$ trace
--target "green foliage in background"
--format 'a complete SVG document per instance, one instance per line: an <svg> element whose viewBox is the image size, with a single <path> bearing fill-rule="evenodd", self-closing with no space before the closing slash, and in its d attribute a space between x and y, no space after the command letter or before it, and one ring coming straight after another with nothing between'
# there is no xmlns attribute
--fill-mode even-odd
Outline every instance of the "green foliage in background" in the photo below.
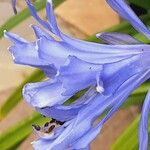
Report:
<svg viewBox="0 0 150 150"><path fill-rule="evenodd" d="M116 141L112 146L112 149L110 150L126 150L128 148L130 150L138 150L138 126L140 118L140 114L127 128L119 137ZM150 135L150 122L149 120L149 125L148 125L149 127L148 132ZM149 144L148 150L150 150L150 146Z"/></svg>
<svg viewBox="0 0 150 150"><path fill-rule="evenodd" d="M43 122L49 121L45 118L40 116L39 114L35 113L30 116L32 117L29 117L20 122L19 122L14 126L8 129L3 133L0 136L0 149L3 150L10 149L12 150L12 146L13 147L17 145L29 136L32 131L32 129L31 125L34 123L41 125L45 123Z"/></svg>
<svg viewBox="0 0 150 150"><path fill-rule="evenodd" d="M143 7L145 9L149 10L150 8L150 1L148 0L128 0L129 2L141 7Z"/></svg>

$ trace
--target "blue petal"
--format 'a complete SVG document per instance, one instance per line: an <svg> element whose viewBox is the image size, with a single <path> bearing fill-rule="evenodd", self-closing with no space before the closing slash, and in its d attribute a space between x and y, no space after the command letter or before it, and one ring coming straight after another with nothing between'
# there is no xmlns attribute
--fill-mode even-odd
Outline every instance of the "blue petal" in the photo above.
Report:
<svg viewBox="0 0 150 150"><path fill-rule="evenodd" d="M150 91L149 91L144 102L142 110L140 123L139 130L139 150L147 150L148 146L148 118L150 111Z"/></svg>
<svg viewBox="0 0 150 150"><path fill-rule="evenodd" d="M4 35L6 39L7 38L10 40L15 44L21 44L28 43L28 41L19 36L15 34L10 32L4 31Z"/></svg>
<svg viewBox="0 0 150 150"><path fill-rule="evenodd" d="M136 39L131 36L127 34L121 33L116 33L118 32L114 33L104 32L102 33L100 33L96 34L96 37L104 41L105 43L113 45L117 45L132 44L140 44L142 43L136 40Z"/></svg>
<svg viewBox="0 0 150 150"><path fill-rule="evenodd" d="M78 113L79 111L83 106L75 107L59 106L60 105L56 106L58 105L55 106L42 108L36 108L37 111L43 115L50 118L54 118L55 119L63 122L66 121L73 119Z"/></svg>
<svg viewBox="0 0 150 150"><path fill-rule="evenodd" d="M63 34L63 40L67 43L73 47L77 49L79 49L86 52L91 51L89 52L104 53L108 53L106 54L113 53L121 53L130 52L134 52L134 53L142 51L141 50L141 46L144 49L148 49L149 45L140 44L138 45L111 45L101 44L85 41L81 40L71 37L68 36Z"/></svg>
<svg viewBox="0 0 150 150"><path fill-rule="evenodd" d="M43 30L39 27L35 25L31 25L31 26L33 29L37 38L39 39L44 36L49 39L51 40L55 40L54 39L51 35L50 37L50 33L49 35L46 31Z"/></svg>
<svg viewBox="0 0 150 150"><path fill-rule="evenodd" d="M88 63L77 58L78 57L69 56L67 61L66 61L65 65L60 68L59 72L59 76L58 78L62 81L63 85L63 86L66 90L64 94L65 95L69 94L73 94L79 91L88 87L96 84L96 77L98 73L102 71L103 68L102 65L92 64L93 63Z"/></svg>
<svg viewBox="0 0 150 150"><path fill-rule="evenodd" d="M108 4L118 13L125 19L131 23L134 28L138 31L142 33L147 37L150 38L150 32L149 30L142 22L132 10L126 3L125 0L107 0Z"/></svg>
<svg viewBox="0 0 150 150"><path fill-rule="evenodd" d="M94 64L88 63L75 57L70 56L66 64L60 68L58 78L62 81L63 85L63 86L66 90L64 94L73 94L80 90L81 90L92 85L94 85L97 83L96 78L97 74L99 73L100 82L102 80L103 82L98 83L99 88L103 89L103 85L105 90L104 93L107 94L113 94L120 85L126 80L130 77L137 73L149 68L150 67L150 63L145 65L145 57L144 57L140 54L116 63L109 64L103 65L105 66ZM100 91L103 92L103 90Z"/></svg>
<svg viewBox="0 0 150 150"><path fill-rule="evenodd" d="M126 52L130 52L132 49L132 53L136 53L141 51L142 50L141 47L142 46L143 50L148 49L149 49L149 47L148 45L141 45L143 44L136 46L138 45L133 45L126 47L128 46L123 46L119 45L115 46L100 44L84 41L69 37L61 32L58 28L54 14L52 6L52 2L50 1L47 2L47 6L46 11L47 9L47 14L49 21L49 23L46 22L40 19L36 13L35 9L31 3L30 0L26 0L32 15L39 23L52 32L57 35L70 45L75 48L79 50L86 51L86 52L91 51L89 52L94 52L108 53L113 53L113 54L117 52L122 53L125 51ZM71 53L70 55L72 55Z"/></svg>
<svg viewBox="0 0 150 150"><path fill-rule="evenodd" d="M106 109L107 105L105 99L106 101L106 97L103 99L99 99L97 98L99 97L95 98L88 104L89 105L82 108L84 109L81 110L76 118L72 120L68 127L67 127L57 139L55 139L49 148L49 149L58 148L62 146L62 149L68 148L73 143L78 140L78 139L84 135L90 130L94 120L99 116L97 116L100 112L100 114Z"/></svg>
<svg viewBox="0 0 150 150"><path fill-rule="evenodd" d="M58 36L60 36L60 32L57 25L54 13L53 11L52 2L51 0L47 1L46 6L46 11L47 17L49 21L49 23L43 20L38 16L36 11L30 0L26 0L26 2L30 11L31 15L34 17L37 22L38 22L44 27L50 31Z"/></svg>
<svg viewBox="0 0 150 150"><path fill-rule="evenodd" d="M147 71L140 74L138 74L134 76L133 76L125 82L122 85L118 91L116 91L116 94L112 97L114 98L110 97L107 100L109 105L114 103L114 105L110 111L108 113L100 122L101 123L98 123L95 129L91 129L88 134L89 134L88 137L85 133L85 138L84 140L84 135L81 139L81 143L83 139L83 143L81 145L80 140L79 138L78 142L79 140L79 145L77 142L76 146L78 146L76 147L84 145L84 141L87 145L89 143L87 142L85 142L89 140L89 142L93 139L91 139L94 131L95 135L93 138L95 138L96 134L98 134L97 130L99 129L99 132L101 128L104 123L115 113L126 99L133 90L135 89L141 84L145 81L150 78L150 70ZM91 135L90 137L90 133L91 131ZM134 84L131 84L132 83Z"/></svg>
<svg viewBox="0 0 150 150"><path fill-rule="evenodd" d="M47 37L41 37L43 38L39 39L38 44L39 57L48 61L51 63L55 63L56 67L58 68L64 63L66 58L67 58L68 55L66 54L65 49L67 47L63 47L60 42L54 41L52 41L46 38Z"/></svg>
<svg viewBox="0 0 150 150"><path fill-rule="evenodd" d="M76 144L77 148L78 146L80 147L84 146L84 144L88 145L91 140L97 135L101 128L104 123L112 116L114 112L116 112L121 105L126 99L132 91L142 83L149 78L150 78L150 71L149 71L145 72L146 73L136 75L131 78L124 83L121 88L122 89L121 91L117 91L116 94L115 93L113 100L110 96L109 99L108 98L110 104L110 101L112 101L111 104L114 100L114 104L115 104L110 111L102 120L96 127L97 128L91 129L88 133L87 131L87 135L86 133L84 138L84 136L80 139L77 141L80 142ZM131 84L132 83L134 84Z"/></svg>
<svg viewBox="0 0 150 150"><path fill-rule="evenodd" d="M148 51L143 52L141 58L141 62L143 66L143 68L148 68L146 69L150 68L150 50Z"/></svg>
<svg viewBox="0 0 150 150"><path fill-rule="evenodd" d="M62 122L70 120L76 117L79 111L88 104L97 93L96 91L95 93L95 88L90 88L86 93L74 102L68 106L61 105L57 105L50 107L41 108L37 108L35 109L43 115L50 118L54 118L54 119L62 121Z"/></svg>
<svg viewBox="0 0 150 150"><path fill-rule="evenodd" d="M39 58L37 48L37 44L35 43L30 43L25 40L22 38L14 34L7 32L6 34L5 32L5 37L9 38L14 44L15 45L9 48L9 49L12 55L14 62L18 64L28 65L39 68L43 70L47 76L52 77L54 77L55 76L57 71L54 65L49 63L49 62Z"/></svg>
<svg viewBox="0 0 150 150"><path fill-rule="evenodd" d="M150 64L146 69L143 65L144 58L141 57L141 55L137 55L127 59L126 59L116 63L108 64L104 65L104 69L102 73L101 78L103 82L103 86L105 90L104 93L107 94L113 94L120 85L125 81L132 76L149 68L150 66Z"/></svg>
<svg viewBox="0 0 150 150"><path fill-rule="evenodd" d="M66 43L58 41L52 41L44 37L37 41L38 45L39 55L39 57L48 61L51 63L55 63L55 66L59 69L60 66L65 63L66 60L69 55L74 56L75 56L80 59L91 63L101 64L114 62L122 60L126 58L128 58L136 54L142 53L142 50L145 48L149 50L149 46L146 45L142 46L136 46L136 52L134 52L134 45L133 47L131 46L133 49L127 52L127 51L122 52L118 52L115 50L119 48L116 46L113 47L114 51L109 53L104 51L103 52L99 51L99 53L91 52L93 51L86 52L79 49L75 49L75 48L71 46ZM130 46L126 46L123 48L127 48ZM109 50L109 47L108 48Z"/></svg>
<svg viewBox="0 0 150 150"><path fill-rule="evenodd" d="M101 130L101 126L96 125L98 126L94 127L91 129L80 138L74 143L73 143L71 147L74 149L78 150L83 149L83 150L89 147L90 144L96 137L100 132Z"/></svg>
<svg viewBox="0 0 150 150"><path fill-rule="evenodd" d="M44 27L49 30L51 30L51 27L48 22L45 21L40 18L37 14L36 10L33 5L32 5L30 0L26 0L26 2L30 11L31 15L35 18L36 21L37 19L37 23L38 22Z"/></svg>
<svg viewBox="0 0 150 150"><path fill-rule="evenodd" d="M124 102L131 93L139 86L144 82L150 78L150 70L146 70L148 71L145 71L141 73L135 75L131 77L125 82L124 82L116 92L114 95L114 97L117 97L113 100L115 100L114 102L114 106L112 108L108 113L101 121L99 124L102 125L115 113Z"/></svg>
<svg viewBox="0 0 150 150"><path fill-rule="evenodd" d="M48 0L46 6L47 17L51 26L51 32L59 36L60 36L60 31L57 25L57 24L54 13L52 5L52 0Z"/></svg>
<svg viewBox="0 0 150 150"><path fill-rule="evenodd" d="M59 29L57 25L56 19L53 11L52 2L48 2L47 5L46 9L48 18L49 20L49 22L53 30L50 31L57 35L69 44L71 44L73 46L75 45L76 47L77 42L81 42L80 41L74 38L72 38L62 33ZM139 45L139 42L130 36L128 35L123 34L119 34L115 33L118 35L114 35L113 33L113 38L112 38L109 40L108 38L108 34L106 39L105 37L105 41L107 38L109 41L110 42L115 42L115 41L119 44L123 42L124 44L128 44L129 41L130 45L132 42L132 44L136 44L138 43ZM92 43L87 42L86 44L90 44L88 46L91 44L92 47ZM94 51L96 50L97 53L97 49L94 50L92 49ZM85 51L88 51L86 48ZM103 37L104 39L104 35L103 33ZM99 33L98 36L99 38ZM120 42L117 41L119 40ZM109 37L110 38L110 34ZM111 41L112 40L114 41ZM100 44L99 45L100 47ZM91 52L91 49L90 50Z"/></svg>
<svg viewBox="0 0 150 150"><path fill-rule="evenodd" d="M16 0L11 0L14 13L17 14L16 4Z"/></svg>
<svg viewBox="0 0 150 150"><path fill-rule="evenodd" d="M104 96L100 94L99 94L86 106L79 112L77 117L76 118L72 120L72 122L62 133L59 137L52 142L49 148L51 149L56 148L60 148L61 144L62 145L62 149L68 148L70 144L74 143L76 141L83 136L91 129L93 121L107 109L109 107L114 105L112 104L115 104L113 108L111 110L106 116L98 125L99 126L103 125L109 118L120 106L134 89L136 88L142 83L149 78L150 78L150 71L148 70L147 72L143 72L134 76L125 82L116 93L115 95L111 96Z"/></svg>
<svg viewBox="0 0 150 150"><path fill-rule="evenodd" d="M63 87L62 86L61 82L57 81L54 79L55 80L50 80L42 82L36 83L31 83L26 85L23 90L23 95L25 99L28 103L34 107L41 107L39 108L45 107L49 107L53 106L57 104L61 104L65 102L66 100L72 96L62 96L62 94L64 91Z"/></svg>
<svg viewBox="0 0 150 150"><path fill-rule="evenodd" d="M141 51L141 46L143 46L143 49L145 49L149 48L148 44L147 46L143 45L137 46L134 45L130 46L122 46L120 45L116 46L112 46L101 44L94 43L80 40L74 38L68 37L68 36L64 34L59 31L54 14L52 9L52 5L51 1L48 1L47 4L47 14L50 24L49 24L46 22L42 20L42 23L41 20L37 15L35 9L34 10L33 6L29 0L26 0L29 6L29 8L31 12L32 13L34 18L42 25L47 28L46 26L50 26L49 29L50 31L57 35L60 35L63 40L73 47L79 50L85 51L86 52L90 51L91 52L102 53L106 54L111 53L117 53L129 52L131 54L130 50L131 51L132 49L132 53L136 53ZM74 54L69 54L72 55ZM44 24L46 23L46 25Z"/></svg>
<svg viewBox="0 0 150 150"><path fill-rule="evenodd" d="M33 145L34 150L51 150L49 148L51 144L51 141L49 140L39 139L39 140L32 142L32 147ZM56 149L52 149L55 150L56 150ZM59 149L57 149L57 150L58 150Z"/></svg>

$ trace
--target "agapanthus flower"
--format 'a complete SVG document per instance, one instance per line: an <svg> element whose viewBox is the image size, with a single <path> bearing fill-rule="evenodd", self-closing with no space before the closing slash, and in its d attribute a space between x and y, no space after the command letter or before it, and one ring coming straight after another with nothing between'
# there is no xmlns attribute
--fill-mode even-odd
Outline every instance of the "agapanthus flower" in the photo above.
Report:
<svg viewBox="0 0 150 150"><path fill-rule="evenodd" d="M101 33L97 34L97 37L105 41L106 44L93 43L70 37L61 32L57 25L53 9L51 0L47 0L46 9L47 21L43 20L38 16L34 7L29 0L25 0L27 4L32 16L36 19L38 23L42 25L46 30L34 25L31 26L33 29L37 38L35 42L30 42L12 33L5 32L5 37L9 38L14 44L10 49L15 63L33 66L42 69L48 78L46 81L26 84L23 90L23 95L26 101L44 116L54 118L42 127L37 125L33 125L34 132L39 136L39 140L32 143L34 148L38 150L61 150L65 149L84 150L89 149L91 141L99 134L104 124L118 109L132 92L133 91L144 82L150 78L150 45L142 43L127 34L117 33ZM150 32L123 0L108 0L108 3L126 19L139 31L148 37ZM147 126L148 112L150 98L148 94L143 107L140 129L139 127L140 150L147 146L147 141L149 140L143 142L143 135L145 135ZM84 89L88 89L84 95L68 106L64 105L64 103L75 94ZM98 122L96 122L97 118L103 114L107 110L109 110L107 114Z"/></svg>

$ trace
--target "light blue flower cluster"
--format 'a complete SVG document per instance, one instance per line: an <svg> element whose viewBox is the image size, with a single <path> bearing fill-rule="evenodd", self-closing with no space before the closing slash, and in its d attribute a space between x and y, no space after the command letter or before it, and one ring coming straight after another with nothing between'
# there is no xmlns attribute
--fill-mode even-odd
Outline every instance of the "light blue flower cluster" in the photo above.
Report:
<svg viewBox="0 0 150 150"><path fill-rule="evenodd" d="M32 15L46 30L44 30L34 25L31 26L33 29L37 38L36 42L30 42L10 32L5 32L5 36L15 44L10 49L14 62L18 64L28 65L42 69L48 77L46 81L35 83L30 83L25 86L23 90L23 95L26 101L44 116L54 118L48 123L46 123L44 127L40 127L37 125L33 125L34 132L39 136L39 140L33 142L33 147L37 150L63 150L67 149L80 150L85 150L89 149L91 141L99 134L105 122L114 114L127 98L137 87L150 78L150 45L145 44L138 41L132 37L126 34L116 33L101 33L97 34L97 38L99 38L106 42L106 44L100 44L84 41L70 37L60 31L57 25L52 5L52 1L48 0L46 5L47 21L42 20L37 14L35 9L29 0L25 0ZM126 19L139 31L148 37L150 37L150 32L123 0L108 0L108 2L122 17ZM146 150L148 139L147 129L148 115L150 108L150 94L148 94L143 106L143 108L139 131L140 150ZM76 93L87 88L88 88L84 95L67 107L63 104ZM98 122L95 120L107 110L109 110L107 114ZM55 35L56 39L52 34Z"/></svg>

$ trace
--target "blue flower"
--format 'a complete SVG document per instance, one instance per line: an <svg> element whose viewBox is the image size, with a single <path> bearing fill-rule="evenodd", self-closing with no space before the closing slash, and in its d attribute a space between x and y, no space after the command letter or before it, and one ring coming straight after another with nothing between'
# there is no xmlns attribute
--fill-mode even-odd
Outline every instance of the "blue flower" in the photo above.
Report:
<svg viewBox="0 0 150 150"><path fill-rule="evenodd" d="M19 64L28 65L42 69L48 78L46 81L35 83L30 83L25 86L23 90L23 95L26 101L38 111L45 116L53 118L50 122L46 123L43 128L36 125L32 125L35 132L39 137L38 141L33 142L33 147L38 150L60 150L69 148L79 150L89 149L90 142L94 139L101 130L105 122L114 114L127 98L137 87L150 78L150 45L145 44L140 42L128 35L119 33L100 33L96 35L108 44L100 44L84 41L70 37L61 32L58 27L56 21L52 6L52 1L48 0L46 5L47 21L43 20L38 16L34 7L29 0L26 0L27 4L32 16L36 19L38 23L42 25L47 31L41 29L37 26L33 25L31 26L33 29L37 38L36 42L29 42L13 33L5 32L5 37L9 38L14 44L10 49L14 61ZM147 35L149 31L126 4L124 1L114 1L109 0L108 2L126 19L128 19L135 28L137 27L139 31ZM76 93L87 88L88 88L84 95L79 98L69 106L65 106L64 103ZM110 111L97 123L95 122L97 118L103 114L106 110ZM57 37L57 39L46 32L49 31ZM147 119L141 119L141 122L147 123ZM140 131L140 139L142 140L143 135ZM144 126L139 129L145 132ZM143 116L147 116L144 110L143 112ZM143 110L148 109L145 106Z"/></svg>

